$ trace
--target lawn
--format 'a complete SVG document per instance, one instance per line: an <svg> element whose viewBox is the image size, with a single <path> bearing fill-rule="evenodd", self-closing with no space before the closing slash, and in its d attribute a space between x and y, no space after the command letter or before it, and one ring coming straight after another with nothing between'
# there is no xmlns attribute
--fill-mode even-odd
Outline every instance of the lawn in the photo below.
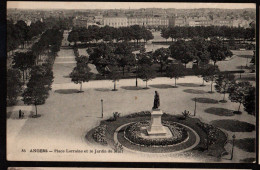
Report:
<svg viewBox="0 0 260 170"><path fill-rule="evenodd" d="M222 128L229 131L234 132L251 132L255 130L255 125L245 122L236 120L226 120L222 119L224 120L218 120L212 121L212 124L220 128Z"/></svg>
<svg viewBox="0 0 260 170"><path fill-rule="evenodd" d="M256 140L255 138L246 138L242 139L235 139L235 146L238 147L238 148L243 150L247 152L255 152ZM232 141L229 141L230 144Z"/></svg>

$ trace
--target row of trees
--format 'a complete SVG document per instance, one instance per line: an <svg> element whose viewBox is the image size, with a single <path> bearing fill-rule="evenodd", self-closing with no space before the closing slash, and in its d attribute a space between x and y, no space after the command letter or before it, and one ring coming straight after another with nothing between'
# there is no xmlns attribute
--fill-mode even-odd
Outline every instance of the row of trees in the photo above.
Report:
<svg viewBox="0 0 260 170"><path fill-rule="evenodd" d="M217 66L215 66L207 64L208 65L201 66L198 68L194 68L197 75L197 76L202 77L203 81L202 86L204 86L204 81L209 82L211 82L211 89L210 93L214 93L212 87L214 82L216 91L222 94L223 94L223 99L219 101L224 103L227 102L225 98L225 97L228 92L229 96L229 99L233 102L239 103L239 105L237 113L240 113L240 107L242 103L244 106L245 111L247 111L249 115L250 114L255 115L255 95L256 97L255 91L255 87L254 87L248 82L237 82L234 75L230 73L226 72L220 72L220 71Z"/></svg>
<svg viewBox="0 0 260 170"><path fill-rule="evenodd" d="M42 48L46 50L47 57L41 65L36 65L31 69L29 82L27 83L26 87L27 87L24 91L22 95L24 103L28 105L33 105L35 106L36 114L35 116L37 117L37 105L39 105L44 104L49 95L49 91L51 90L51 86L54 78L52 68L53 70L53 65L56 57L61 45L63 37L63 31L56 28L52 28L54 29L49 29L43 34L42 34L41 38L38 43L39 43Z"/></svg>
<svg viewBox="0 0 260 170"><path fill-rule="evenodd" d="M210 60L213 61L214 65L219 61L225 60L227 57L231 57L232 53L225 45L221 45L220 40L216 38L213 38L209 41L207 41L202 38L195 38L190 41L179 40L175 42L168 48L162 48L158 49L153 52L145 53L144 46L140 50L141 52L135 56L133 53L133 48L128 42L124 42L115 44L111 43L100 43L98 47L92 48L88 48L87 52L89 55L90 62L91 62L101 69L102 72L105 72L105 68L110 65L121 67L123 71L123 76L125 71L125 67L135 67L137 63L139 56L143 55L147 56L152 64L160 64L161 75L164 67L172 63L172 59L175 59L180 62L184 64L185 68L188 63L192 61L196 61L198 65L200 63L208 64Z"/></svg>
<svg viewBox="0 0 260 170"><path fill-rule="evenodd" d="M25 46L28 42L32 40L32 38L41 34L45 29L46 27L44 22L38 21L33 23L29 26L27 26L27 25L24 21L20 20L15 24L12 21L8 20L7 21L7 52L14 50L14 49L18 48L19 45L22 45L22 47L26 47Z"/></svg>
<svg viewBox="0 0 260 170"><path fill-rule="evenodd" d="M21 44L23 48L33 39L33 38L41 34L48 29L50 29L54 28L60 30L68 29L72 27L72 18L62 18L64 19L51 17L45 19L42 23L40 20L33 22L28 26L23 20L20 20L15 23L11 20L7 20L7 52L13 51L13 50L17 49Z"/></svg>
<svg viewBox="0 0 260 170"><path fill-rule="evenodd" d="M187 27L174 27L166 28L162 29L161 34L161 36L167 40L167 39L171 38L173 40L171 41L178 39L190 39L196 37L202 37L206 39L208 38L215 37L221 37L222 39L226 38L227 39L234 39L253 40L255 37L255 28L253 27L249 28L237 27L217 26L212 26L202 27L204 26L189 27L185 26Z"/></svg>
<svg viewBox="0 0 260 170"><path fill-rule="evenodd" d="M13 57L13 68L18 69L23 73L23 82L28 79L31 68L36 65L40 62L38 61L43 61L42 57L44 56L48 56L53 58L53 61L57 55L57 53L60 49L60 47L62 39L63 32L58 30L59 29L48 29L41 35L40 39L36 43L32 45L31 49L25 52L16 52Z"/></svg>
<svg viewBox="0 0 260 170"><path fill-rule="evenodd" d="M120 41L128 41L135 40L138 45L138 41L142 40L146 41L150 40L154 38L151 32L144 27L140 27L139 25L132 25L134 26L116 28L107 26L103 27L93 26L89 26L88 28L82 27L84 28L74 28L70 33L68 37L68 41L70 42L74 42L76 44L78 41L87 43L89 42L102 40L106 42L115 40L115 41L119 42Z"/></svg>
<svg viewBox="0 0 260 170"><path fill-rule="evenodd" d="M207 64L202 67L196 68L195 69L196 74L197 72L197 76L202 77L203 81L201 86L204 86L204 81L210 82L211 86L211 91L208 93L213 93L213 86L214 82L216 91L223 94L223 99L219 102L227 102L225 98L226 93L229 93L229 99L233 102L239 103L239 107L237 112L240 112L240 107L242 103L246 111L250 114L255 115L255 88L248 82L236 82L233 74L220 72L218 67L210 64ZM89 61L87 56L81 56L76 58L77 64L70 76L73 82L80 85L80 92L82 92L82 83L87 82L92 79L93 73L90 72L90 68L88 66ZM136 78L139 78L146 82L146 89L147 87L148 81L152 80L155 76L155 70L151 67L152 64L148 57L142 55L138 62L138 68L136 71ZM180 78L185 76L185 67L181 63L172 64L167 67L166 72L166 76L172 79L172 77L175 81L174 87L177 87L176 80ZM120 80L122 77L117 66L115 66L109 71L108 75L109 79L111 79L114 84L114 91L116 91L116 82Z"/></svg>
<svg viewBox="0 0 260 170"><path fill-rule="evenodd" d="M36 105L44 103L45 100L48 96L48 92L51 88L51 84L53 79L53 75L52 68L55 58L60 48L63 34L62 31L55 29L51 29L44 32L41 36L40 40L38 41L39 47L45 50L46 59L40 63L36 62L37 58L35 48L23 53L21 52L14 53L16 54L13 57L13 65L11 69L8 69L7 74L8 79L7 84L7 105L14 105L18 96L23 92L23 99L25 104L32 104ZM26 79L30 79L26 85L27 88L23 91L23 84L25 84L25 79L24 72L26 72ZM21 72L24 74L21 77ZM23 76L23 81L21 80Z"/></svg>
<svg viewBox="0 0 260 170"><path fill-rule="evenodd" d="M227 57L231 57L232 53L226 45L222 44L221 45L221 40L215 37L208 41L202 38L193 38L193 39L189 41L179 40L175 42L173 42L171 46L169 48L171 55L171 57L182 62L185 65L192 61L196 61L198 63L209 63L210 60L214 62L214 65L219 61L225 60Z"/></svg>

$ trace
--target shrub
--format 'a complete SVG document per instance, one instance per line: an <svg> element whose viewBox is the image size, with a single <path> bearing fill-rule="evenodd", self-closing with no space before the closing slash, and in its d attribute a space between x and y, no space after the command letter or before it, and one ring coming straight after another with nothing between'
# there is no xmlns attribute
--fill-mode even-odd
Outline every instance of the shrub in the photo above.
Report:
<svg viewBox="0 0 260 170"><path fill-rule="evenodd" d="M216 140L217 142L218 136L218 129L215 127L211 125L205 123L199 122L197 124L201 129L202 127L202 129L208 136L208 144L210 145L215 144Z"/></svg>
<svg viewBox="0 0 260 170"><path fill-rule="evenodd" d="M192 114L188 111L186 110L185 109L183 113L182 111L183 118L185 119L191 115Z"/></svg>
<svg viewBox="0 0 260 170"><path fill-rule="evenodd" d="M105 125L101 125L97 127L94 132L92 136L93 136L93 138L96 142L101 144L102 145L107 145L107 142L105 137L106 133L106 130L107 126Z"/></svg>
<svg viewBox="0 0 260 170"><path fill-rule="evenodd" d="M116 119L120 117L120 113L116 112L113 113L113 117L114 121L118 120Z"/></svg>
<svg viewBox="0 0 260 170"><path fill-rule="evenodd" d="M117 142L117 143L114 144L114 152L117 153L122 153L123 151L123 146Z"/></svg>
<svg viewBox="0 0 260 170"><path fill-rule="evenodd" d="M149 111L143 111L139 112L136 112L127 116L127 118L131 118L140 117L150 116L151 114L151 112Z"/></svg>

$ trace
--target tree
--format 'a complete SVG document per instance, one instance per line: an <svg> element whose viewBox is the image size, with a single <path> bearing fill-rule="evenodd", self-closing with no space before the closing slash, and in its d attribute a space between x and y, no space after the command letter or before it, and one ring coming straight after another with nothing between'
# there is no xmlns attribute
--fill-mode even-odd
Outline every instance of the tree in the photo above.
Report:
<svg viewBox="0 0 260 170"><path fill-rule="evenodd" d="M116 64L116 59L114 53L115 49L113 45L112 47L112 44L101 43L97 48L94 48L92 53L90 54L89 58L92 62L93 60L93 64L100 66L104 68L108 65L111 64Z"/></svg>
<svg viewBox="0 0 260 170"><path fill-rule="evenodd" d="M36 59L35 55L32 54L32 52L27 52L25 53L21 52L17 52L13 57L13 68L16 68L22 71L23 73L23 81L25 81L25 74L24 74L27 69L32 67L35 63L35 59Z"/></svg>
<svg viewBox="0 0 260 170"><path fill-rule="evenodd" d="M143 38L146 43L148 41L154 39L154 37L151 31L146 29L143 30L144 34L143 32Z"/></svg>
<svg viewBox="0 0 260 170"><path fill-rule="evenodd" d="M18 39L23 45L23 49L25 46L25 42L29 40L28 35L29 29L25 22L23 20L19 20L15 25L17 31Z"/></svg>
<svg viewBox="0 0 260 170"><path fill-rule="evenodd" d="M179 64L173 64L167 67L169 68L166 69L166 73L167 77L172 78L170 79L174 78L175 80L175 86L173 87L177 87L176 82L177 79L185 76L185 69L183 65L178 63Z"/></svg>
<svg viewBox="0 0 260 170"><path fill-rule="evenodd" d="M244 108L244 110L248 112L248 114L254 115L255 117L256 113L256 103L255 99L256 101L256 96L255 87L250 87L244 98L243 104Z"/></svg>
<svg viewBox="0 0 260 170"><path fill-rule="evenodd" d="M119 81L121 77L119 71L118 73L118 69L116 68L115 68L110 72L109 76L112 81L113 83L114 81L114 87L113 91L117 91L116 86L116 81Z"/></svg>
<svg viewBox="0 0 260 170"><path fill-rule="evenodd" d="M198 60L197 61L197 64L201 63L206 64L208 64L210 59L209 56L208 48L208 44L206 40L202 38L201 38L196 37L191 40L191 44L194 48L194 59Z"/></svg>
<svg viewBox="0 0 260 170"><path fill-rule="evenodd" d="M138 41L142 39L143 37L143 30L142 32L143 29L138 25L132 25L134 26L130 26L131 31L132 29L133 37L136 41L137 39L137 44L138 46Z"/></svg>
<svg viewBox="0 0 260 170"><path fill-rule="evenodd" d="M69 33L68 40L70 42L74 42L75 47L77 45L77 41L79 41L79 35L77 30L73 30Z"/></svg>
<svg viewBox="0 0 260 170"><path fill-rule="evenodd" d="M170 36L169 31L170 30L165 28L161 30L161 37L165 38L166 40L167 43L167 40Z"/></svg>
<svg viewBox="0 0 260 170"><path fill-rule="evenodd" d="M222 61L226 59L226 57L230 57L232 56L232 52L226 47L227 46L221 45L221 41L220 40L216 38L212 38L209 43L208 50L210 54L210 59L214 62L214 66L218 61Z"/></svg>
<svg viewBox="0 0 260 170"><path fill-rule="evenodd" d="M234 75L229 73L219 73L221 74L217 74L215 81L216 85L215 83L215 88L217 92L222 93L224 94L223 99L219 101L221 102L225 102L223 103L228 102L225 99L225 95L228 91L229 86L233 83L234 83L235 79L234 81Z"/></svg>
<svg viewBox="0 0 260 170"><path fill-rule="evenodd" d="M124 74L126 65L127 66L134 65L135 61L135 57L133 53L131 52L133 51L131 47L127 42L122 42L124 43L118 43L117 45L114 53L117 55L117 62L118 66L122 67L123 71L123 76Z"/></svg>
<svg viewBox="0 0 260 170"><path fill-rule="evenodd" d="M233 102L239 103L239 105L238 110L234 113L241 113L240 108L241 105L244 101L245 103L245 97L249 92L249 91L252 87L252 85L248 82L239 82L237 83L233 83L232 86L230 86L228 90L229 92L229 99Z"/></svg>
<svg viewBox="0 0 260 170"><path fill-rule="evenodd" d="M17 98L19 94L22 90L22 86L21 77L19 70L15 69L8 69L7 72L7 105L10 106L16 104Z"/></svg>
<svg viewBox="0 0 260 170"><path fill-rule="evenodd" d="M32 104L35 105L36 114L36 118L38 116L37 113L37 105L44 104L49 95L48 91L51 89L50 81L46 71L44 68L44 66L36 66L31 70L34 70L33 75L32 73L29 82L27 83L27 87L24 92L22 96L23 96L23 100L25 104L30 105Z"/></svg>
<svg viewBox="0 0 260 170"><path fill-rule="evenodd" d="M185 68L186 68L186 64L193 60L195 56L194 57L195 51L193 44L182 40L178 40L178 41L172 44L169 48L170 49L172 58L173 58L180 61L185 64Z"/></svg>
<svg viewBox="0 0 260 170"><path fill-rule="evenodd" d="M156 50L155 51L153 55L153 60L159 63L160 63L160 69L162 75L163 66L168 63L168 57L170 56L170 52L169 49L165 48L160 48Z"/></svg>
<svg viewBox="0 0 260 170"><path fill-rule="evenodd" d="M152 65L144 64L142 66L141 64L138 70L138 77L142 79L142 80L146 82L146 88L148 88L147 86L147 82L152 79L155 78L155 73L151 66Z"/></svg>
<svg viewBox="0 0 260 170"><path fill-rule="evenodd" d="M201 77L202 77L203 82L202 83L200 86L205 86L204 82L205 82L204 76L205 78L208 74L208 70L207 70L210 65L205 63L200 63L199 66L195 65L194 64L193 70L196 76Z"/></svg>
<svg viewBox="0 0 260 170"><path fill-rule="evenodd" d="M90 68L88 66L88 57L84 56L81 56L77 58L77 63L70 75L71 81L72 81L76 84L80 83L80 88L79 92L83 92L82 89L82 83L84 82L88 82L91 78L93 74L93 73L90 72Z"/></svg>
<svg viewBox="0 0 260 170"><path fill-rule="evenodd" d="M218 66L214 66L209 64L205 69L203 75L203 79L207 82L209 82L210 80L211 84L211 89L210 93L213 93L213 91L212 87L216 77L216 74L220 73L219 72Z"/></svg>

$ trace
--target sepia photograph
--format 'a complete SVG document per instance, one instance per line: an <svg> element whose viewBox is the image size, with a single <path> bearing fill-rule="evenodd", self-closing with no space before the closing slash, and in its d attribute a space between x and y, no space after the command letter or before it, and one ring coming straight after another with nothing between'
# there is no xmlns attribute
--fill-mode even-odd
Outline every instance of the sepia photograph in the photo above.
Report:
<svg viewBox="0 0 260 170"><path fill-rule="evenodd" d="M90 170L88 169L95 170L103 170L107 169L112 170L134 170L137 168L74 168L68 167L64 168L58 167L60 168L54 167L9 167L8 170ZM137 169L144 170L154 169L163 170L169 170L169 168L139 168ZM172 170L211 170L209 169L190 169L184 168L186 169L182 168L184 169L178 168L172 168ZM233 170L251 170L249 169L230 169ZM229 169L213 169L216 170L231 170Z"/></svg>
<svg viewBox="0 0 260 170"><path fill-rule="evenodd" d="M96 162L159 162L224 163L256 163L256 89L257 85L256 78L256 7L256 3L206 3L154 2L117 2L7 1L7 53L6 144L7 161L43 161ZM63 168L29 168L33 170L51 170ZM8 170L24 170L13 167Z"/></svg>

